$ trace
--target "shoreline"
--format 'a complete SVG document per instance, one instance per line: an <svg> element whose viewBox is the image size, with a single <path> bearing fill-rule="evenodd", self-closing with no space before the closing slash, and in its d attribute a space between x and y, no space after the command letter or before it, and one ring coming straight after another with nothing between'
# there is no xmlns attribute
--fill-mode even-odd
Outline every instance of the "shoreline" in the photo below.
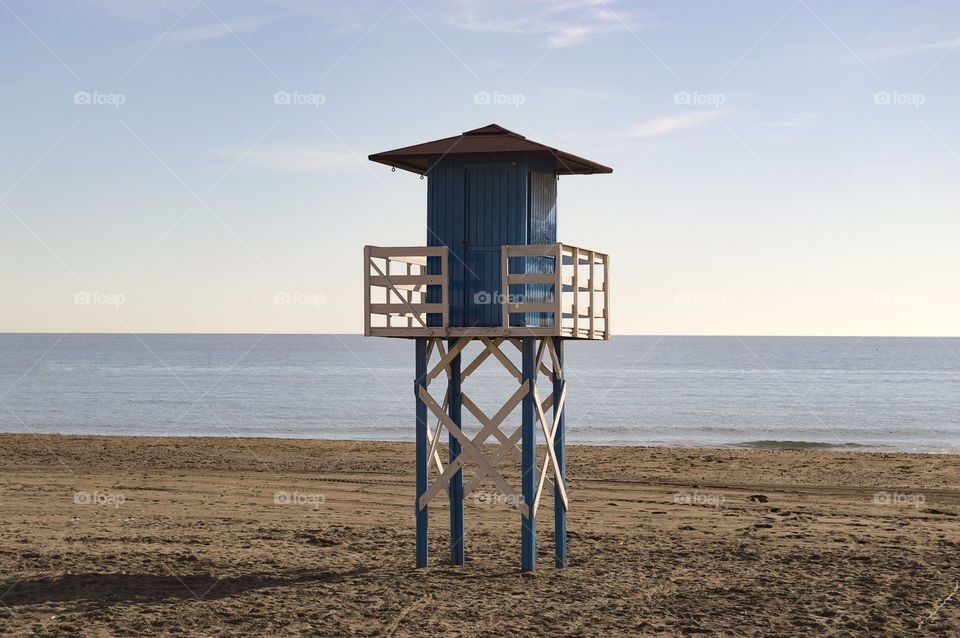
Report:
<svg viewBox="0 0 960 638"><path fill-rule="evenodd" d="M835 444L819 441L775 440L759 440L728 444L680 445L640 445L633 443L572 443L567 440L566 447L610 448L625 449L701 450L784 451L848 453L865 454L902 454L939 457L948 456L960 456L960 448L952 448L936 451L925 449L916 451L893 446L882 446L849 442ZM413 444L412 440L363 439L277 436L228 436L213 434L158 435L144 434L96 434L29 432L11 432L1 431L0 437L11 436L90 437L148 439L232 439L258 441L262 440L319 441L358 443Z"/></svg>

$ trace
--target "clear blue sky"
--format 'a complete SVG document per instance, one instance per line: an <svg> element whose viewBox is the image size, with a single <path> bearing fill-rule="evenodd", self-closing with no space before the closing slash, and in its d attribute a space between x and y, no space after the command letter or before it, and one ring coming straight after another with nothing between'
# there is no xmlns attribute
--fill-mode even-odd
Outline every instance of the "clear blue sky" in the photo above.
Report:
<svg viewBox="0 0 960 638"><path fill-rule="evenodd" d="M370 153L455 134L493 121L534 139L614 167L613 175L562 177L559 192L559 239L613 254L615 325L618 333L669 334L960 335L960 81L960 6L951 1L889 2L758 1L748 2L602 2L589 0L496 2L352 2L173 0L0 0L0 97L2 101L0 171L0 331L351 332L361 331L361 246L425 244L425 181L365 160ZM274 304L277 292L301 292L302 304ZM276 104L280 90L302 104ZM475 103L478 91L492 95L491 104Z"/></svg>

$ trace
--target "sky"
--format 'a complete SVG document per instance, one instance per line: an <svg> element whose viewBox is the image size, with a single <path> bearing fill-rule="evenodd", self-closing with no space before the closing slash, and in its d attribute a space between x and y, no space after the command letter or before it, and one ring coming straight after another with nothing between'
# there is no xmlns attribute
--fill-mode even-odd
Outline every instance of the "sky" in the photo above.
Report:
<svg viewBox="0 0 960 638"><path fill-rule="evenodd" d="M0 141L0 332L358 333L362 331L362 246L425 245L426 181L366 160L371 153L444 137L494 122L538 141L613 167L613 174L561 177L558 192L559 240L612 254L612 319L616 334L960 336L960 7L954 1L838 2L807 0L644 2L586 0L309 2L305 0L0 0Z"/></svg>

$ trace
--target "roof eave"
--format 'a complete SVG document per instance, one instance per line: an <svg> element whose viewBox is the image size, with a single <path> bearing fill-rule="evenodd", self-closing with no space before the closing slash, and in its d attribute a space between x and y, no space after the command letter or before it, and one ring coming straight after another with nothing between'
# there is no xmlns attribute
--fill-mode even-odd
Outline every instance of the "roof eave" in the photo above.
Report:
<svg viewBox="0 0 960 638"><path fill-rule="evenodd" d="M398 168L421 175L426 175L428 172L417 164L395 157L382 157L381 154L369 155L368 160L389 166L393 168ZM409 159L418 159L412 157Z"/></svg>

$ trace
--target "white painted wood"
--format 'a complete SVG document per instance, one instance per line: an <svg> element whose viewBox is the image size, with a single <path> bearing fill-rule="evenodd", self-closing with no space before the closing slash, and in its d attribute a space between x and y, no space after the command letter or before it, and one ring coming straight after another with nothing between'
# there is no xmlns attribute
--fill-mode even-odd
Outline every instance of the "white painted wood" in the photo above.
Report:
<svg viewBox="0 0 960 638"><path fill-rule="evenodd" d="M427 379L431 380L445 370L447 370L451 362L466 346L470 340L466 338L460 338L457 342L441 359L431 371L427 374Z"/></svg>
<svg viewBox="0 0 960 638"><path fill-rule="evenodd" d="M480 340L487 348L518 381L522 381L522 374L513 363L500 349L498 345L493 343L489 338L481 337Z"/></svg>
<svg viewBox="0 0 960 638"><path fill-rule="evenodd" d="M516 492L503 477L496 468L492 466L485 456L449 417L440 407L424 386L419 386L419 397L437 418L442 420L445 427L460 441L462 448L462 453L458 456L459 464L462 468L463 461L459 459L465 454L473 458L478 464L484 474L490 476L505 495L511 496L517 501L518 505L524 516L528 516L529 510L528 505L518 498ZM444 482L449 483L450 476L458 469L458 461L448 464L445 474L449 474ZM426 506L430 499L421 498L419 505L420 509ZM426 497L427 492L422 496Z"/></svg>
<svg viewBox="0 0 960 638"><path fill-rule="evenodd" d="M371 336L371 318L369 308L371 300L370 295L370 246L364 246L364 292L364 336Z"/></svg>
<svg viewBox="0 0 960 638"><path fill-rule="evenodd" d="M547 421L541 406L535 383L533 391L537 413L545 439L547 455L541 472L541 476L533 506L534 518L542 490L543 482L547 469L548 461L553 463L554 469L554 483L558 489L565 507L568 505L568 500L553 446L553 441L559 419L554 422L553 427L548 426ZM565 399L566 391L565 383L559 400L558 417Z"/></svg>
<svg viewBox="0 0 960 638"><path fill-rule="evenodd" d="M553 367L552 376L562 380L562 370L559 362L559 358L556 349L554 340L551 336L544 339L547 341Z"/></svg>
<svg viewBox="0 0 960 638"><path fill-rule="evenodd" d="M445 247L387 247L365 246L364 251L364 335L401 338L428 337L456 338L461 337L511 338L560 336L572 339L609 339L611 335L611 272L609 255L567 244L506 246L501 248L502 284L507 293L510 285L553 284L554 302L502 304L500 327L449 327L450 304L447 265L449 250ZM554 273L509 273L510 257L539 256L554 258ZM554 326L538 327L509 326L511 314L529 312L548 313L554 316ZM438 257L441 262L441 273L426 275L427 257ZM442 297L439 301L426 303L427 286L440 286ZM374 287L385 290L386 303L371 303ZM426 313L442 316L442 326L426 326ZM404 274L389 273L391 262L404 264ZM373 326L373 316L382 316L386 326ZM375 259L383 260L388 270L382 271ZM397 317L406 325L396 326L392 319ZM586 271L581 277L580 266L586 266ZM564 303L568 294L572 303Z"/></svg>

